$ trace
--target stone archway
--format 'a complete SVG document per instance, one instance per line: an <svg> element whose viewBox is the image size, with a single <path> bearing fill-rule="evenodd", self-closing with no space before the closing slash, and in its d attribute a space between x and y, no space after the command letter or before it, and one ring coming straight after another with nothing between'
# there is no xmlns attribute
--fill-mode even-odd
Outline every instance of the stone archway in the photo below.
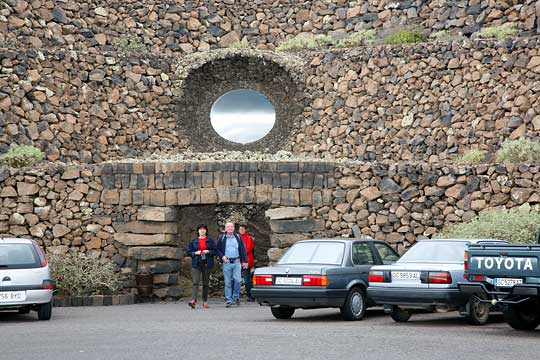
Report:
<svg viewBox="0 0 540 360"><path fill-rule="evenodd" d="M182 60L176 72L175 92L178 97L178 104L177 108L179 129L185 129L184 134L191 142L191 148L197 151L240 150L262 150L268 152L274 152L284 147L289 137L296 128L303 109L302 104L305 98L303 93L302 64L296 57L248 49L234 50L229 49L213 51L203 55L199 54ZM225 93L240 89L248 89L256 91L267 97L274 107L276 115L275 124L268 134L261 139L247 144L238 144L222 138L212 127L210 117L211 109L216 100Z"/></svg>

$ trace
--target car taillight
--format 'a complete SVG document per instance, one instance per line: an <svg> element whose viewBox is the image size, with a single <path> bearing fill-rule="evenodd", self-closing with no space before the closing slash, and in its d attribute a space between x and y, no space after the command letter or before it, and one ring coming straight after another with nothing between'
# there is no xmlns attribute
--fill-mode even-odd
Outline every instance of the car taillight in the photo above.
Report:
<svg viewBox="0 0 540 360"><path fill-rule="evenodd" d="M468 254L465 250L464 255L464 270L467 271L469 269L468 264Z"/></svg>
<svg viewBox="0 0 540 360"><path fill-rule="evenodd" d="M43 280L42 287L42 289L51 290L53 289L53 284L51 280Z"/></svg>
<svg viewBox="0 0 540 360"><path fill-rule="evenodd" d="M253 278L253 285L256 286L265 286L272 285L273 283L272 275L254 275Z"/></svg>
<svg viewBox="0 0 540 360"><path fill-rule="evenodd" d="M473 281L485 281L485 276L481 275L472 275L474 276L470 276L470 280Z"/></svg>
<svg viewBox="0 0 540 360"><path fill-rule="evenodd" d="M428 283L433 284L451 284L452 282L452 278L450 273L448 272L428 272Z"/></svg>
<svg viewBox="0 0 540 360"><path fill-rule="evenodd" d="M375 282L373 283L382 282L390 282L389 276L383 271L370 271L368 277L368 282Z"/></svg>
<svg viewBox="0 0 540 360"><path fill-rule="evenodd" d="M40 261L41 267L43 267L47 266L47 260L45 255L43 251L39 245L35 240L32 240L32 243L35 249L38 254Z"/></svg>
<svg viewBox="0 0 540 360"><path fill-rule="evenodd" d="M304 275L303 278L303 285L306 286L327 286L328 284L328 277L325 275Z"/></svg>

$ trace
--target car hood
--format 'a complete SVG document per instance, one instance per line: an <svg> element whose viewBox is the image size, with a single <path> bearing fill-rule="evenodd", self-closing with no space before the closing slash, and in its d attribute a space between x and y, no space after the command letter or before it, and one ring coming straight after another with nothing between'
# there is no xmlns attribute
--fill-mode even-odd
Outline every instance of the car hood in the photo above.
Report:
<svg viewBox="0 0 540 360"><path fill-rule="evenodd" d="M405 271L435 271L444 270L448 271L455 270L464 270L464 266L463 263L395 263L391 265L378 265L371 268L371 271L377 270L396 271L402 270Z"/></svg>
<svg viewBox="0 0 540 360"><path fill-rule="evenodd" d="M324 274L327 270L332 268L336 268L338 266L320 265L322 264L310 265L294 265L280 265L270 266L258 268L254 271L256 275L264 274L275 275L290 275L315 274Z"/></svg>

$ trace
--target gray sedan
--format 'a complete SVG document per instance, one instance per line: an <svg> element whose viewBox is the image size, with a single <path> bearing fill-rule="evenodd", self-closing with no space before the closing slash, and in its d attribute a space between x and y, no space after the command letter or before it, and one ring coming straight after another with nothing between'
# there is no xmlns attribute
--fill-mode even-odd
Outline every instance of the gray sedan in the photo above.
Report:
<svg viewBox="0 0 540 360"><path fill-rule="evenodd" d="M368 273L371 267L378 264L390 264L399 258L398 254L384 242L370 239L319 239L300 241L293 245L283 256L277 265L256 269L253 279L255 284L252 293L259 304L270 306L272 314L279 319L287 319L291 317L297 308L307 309L328 307L339 308L345 320L358 320L362 318L367 307L374 304L366 295Z"/></svg>
<svg viewBox="0 0 540 360"><path fill-rule="evenodd" d="M437 311L442 312L457 310L466 317L471 324L480 325L487 322L489 314L489 306L482 303L475 298L468 298L461 294L457 286L458 282L464 279L464 255L467 245L471 243L484 243L503 242L498 240L460 239L434 239L419 241L393 265L374 266L371 270L369 276L369 287L367 291L368 296L378 304L384 305L386 310L396 322L407 322L414 311L419 310Z"/></svg>

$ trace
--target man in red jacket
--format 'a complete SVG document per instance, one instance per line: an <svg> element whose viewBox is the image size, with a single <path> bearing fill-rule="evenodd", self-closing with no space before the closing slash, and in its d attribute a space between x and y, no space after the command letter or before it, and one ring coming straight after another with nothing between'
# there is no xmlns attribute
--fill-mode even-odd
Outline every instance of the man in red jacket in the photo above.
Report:
<svg viewBox="0 0 540 360"><path fill-rule="evenodd" d="M247 301L252 302L256 300L252 297L251 290L253 286L252 283L252 277L251 270L254 266L254 241L252 237L247 233L247 225L239 225L239 232L243 240L247 255L248 259L248 264L247 268L242 268L242 275L244 279L247 297Z"/></svg>

